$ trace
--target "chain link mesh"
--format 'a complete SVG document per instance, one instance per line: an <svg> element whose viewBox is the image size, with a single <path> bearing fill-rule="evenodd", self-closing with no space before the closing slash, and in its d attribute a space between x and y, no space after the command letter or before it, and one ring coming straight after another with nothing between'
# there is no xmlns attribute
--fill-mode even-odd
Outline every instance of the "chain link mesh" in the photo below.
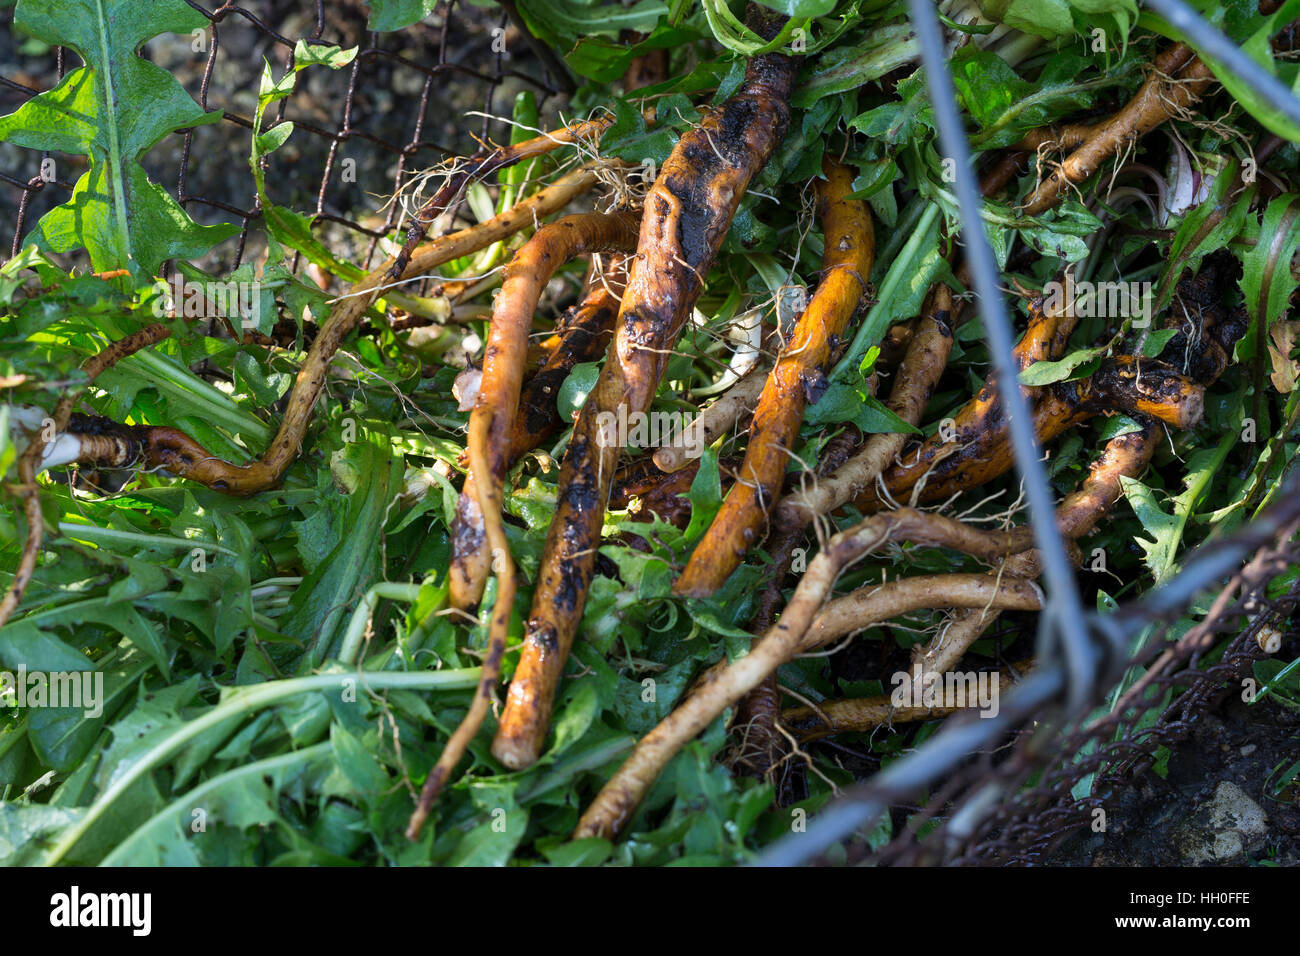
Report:
<svg viewBox="0 0 1300 956"><path fill-rule="evenodd" d="M1207 616L1181 638L1173 640L1167 622L1156 622L1125 670L1142 674L1117 698L1124 684L1112 692L1112 710L1060 725L1051 712L1039 714L1012 733L1003 745L976 755L910 818L906 831L879 849L859 845L851 858L876 864L1025 865L1042 862L1064 839L1090 827L1117 805L1119 793L1153 765L1159 748L1174 749L1188 737L1197 721L1231 694L1253 695L1252 664L1266 656L1259 639L1263 629L1284 625L1300 601L1300 581L1293 582L1284 594L1268 599L1264 593L1279 564L1300 564L1300 549L1293 524L1273 545L1265 548L1218 593ZM1212 654L1227 635L1230 639L1220 655Z"/></svg>

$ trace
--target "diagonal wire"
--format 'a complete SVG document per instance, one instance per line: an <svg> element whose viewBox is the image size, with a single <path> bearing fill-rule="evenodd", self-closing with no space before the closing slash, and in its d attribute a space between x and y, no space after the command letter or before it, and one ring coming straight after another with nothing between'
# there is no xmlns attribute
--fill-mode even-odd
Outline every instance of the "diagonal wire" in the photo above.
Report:
<svg viewBox="0 0 1300 956"><path fill-rule="evenodd" d="M1296 124L1300 126L1300 102L1293 91L1246 53L1224 34L1204 20L1195 10L1182 0L1147 0L1147 5L1155 10L1178 31L1186 35L1195 49L1222 64L1231 72L1244 81L1274 109Z"/></svg>
<svg viewBox="0 0 1300 956"><path fill-rule="evenodd" d="M999 273L981 221L982 206L972 170L972 161L947 68L942 36L933 5L927 0L909 0L911 21L919 36L928 89L944 154L956 161L956 193L962 219L962 234L985 329L1019 473L1023 481L1036 544L1040 552L1048 595L1040 623L1039 658L1047 658L1059 636L1070 676L1069 703L1074 708L1084 707L1098 668L1098 652L1090 643L1075 577L1063 541L1056 528L1055 507L1027 403L1021 391L1012 354L1011 326L999 284Z"/></svg>
<svg viewBox="0 0 1300 956"><path fill-rule="evenodd" d="M758 866L797 866L811 860L858 831L870 828L890 807L959 769L973 753L986 751L1029 718L1042 713L1068 686L1067 669L1059 661L1036 669L1009 693L994 718L965 715L948 719L938 733L919 748L852 789L816 816L804 833L788 835L767 848L757 862ZM1183 562L1183 570L1165 584L1108 615L1094 615L1102 634L1114 642L1111 649L1119 660L1127 641L1150 621L1176 619L1202 590L1231 576L1248 556L1290 531L1300 519L1300 470L1288 480L1276 502L1260 517L1227 539L1205 542Z"/></svg>

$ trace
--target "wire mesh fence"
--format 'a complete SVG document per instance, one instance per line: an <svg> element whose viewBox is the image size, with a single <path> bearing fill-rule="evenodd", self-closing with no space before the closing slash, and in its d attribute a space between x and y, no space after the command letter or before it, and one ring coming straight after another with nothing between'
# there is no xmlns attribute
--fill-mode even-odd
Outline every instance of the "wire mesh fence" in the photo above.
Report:
<svg viewBox="0 0 1300 956"><path fill-rule="evenodd" d="M1215 548L1161 593L1103 618L1083 613L1051 517L1052 503L1032 432L1015 446L1035 525L1043 530L1049 595L1036 671L1009 696L997 721L957 718L913 753L846 795L804 833L776 845L763 860L775 864L817 860L831 846L846 840L848 861L899 865L1036 863L1065 838L1097 824L1121 792L1228 694L1250 692L1251 665L1264 654L1262 635L1286 628L1300 598L1300 580L1281 593L1267 593L1279 567L1300 564L1300 489L1295 483L1261 522ZM275 154L267 177L286 206L312 212L314 225L367 269L398 226L403 206L385 199L402 193L422 170L509 135L501 116L518 90L533 90L546 114L562 108L568 80L545 52L531 47L507 9L479 7L448 0L422 21L395 34L366 31L367 7L358 1L249 0L212 7L190 2L211 24L190 38L164 37L150 41L143 53L174 73L205 111L221 110L222 123L181 132L145 160L153 178L174 184L175 197L198 221L235 223L240 232L211 254L213 268L232 269L258 252L255 226L261 215L247 159L262 63L287 70L298 40L360 48L355 60L343 71L316 71L277 107L276 119L294 122L293 148ZM5 145L0 146L0 213L15 255L32 224L71 192L82 157L40 155ZM0 112L9 113L77 66L69 52L21 44L10 29L13 7L0 12ZM941 64L940 28L927 3L917 0L910 5L922 42L944 147L959 160L958 198L967 224L979 217L964 135ZM980 263L981 230L963 229L994 356L1009 354L1011 338L991 257ZM891 809L908 823L884 844L864 838L874 820ZM1189 632L1171 634L1171 608L1194 606L1205 616ZM1014 385L1005 396L1014 412L1021 398Z"/></svg>
<svg viewBox="0 0 1300 956"><path fill-rule="evenodd" d="M533 90L543 111L555 102L561 85L514 35L518 30L504 11L448 1L423 21L399 32L381 33L366 30L368 8L358 0L332 3L291 0L251 0L212 7L189 3L209 20L210 27L189 37L166 35L148 42L142 53L173 73L205 111L221 111L222 123L176 133L173 146L154 149L144 162L153 179L175 185L176 198L198 221L236 223L241 231L213 254L221 268L234 269L247 257L250 228L261 216L248 160L259 79L264 63L278 73L291 68L297 42L359 48L351 65L340 72L316 71L276 106L275 121L292 120L296 134L286 155L272 158L268 178L289 206L311 212L318 228L339 230L333 238L354 247L363 268L372 264L379 241L396 226L402 206L384 200L403 191L417 173L450 157L474 152L480 144L509 134L503 121L515 91ZM9 255L16 254L30 226L69 195L85 159L34 153L6 145L0 152L3 220L10 231ZM0 109L9 113L80 65L72 52L22 42L11 29L15 9L1 11Z"/></svg>
<svg viewBox="0 0 1300 956"><path fill-rule="evenodd" d="M1181 741L1193 721L1233 687L1259 652L1262 629L1285 626L1295 605L1296 586L1269 602L1262 589L1298 557L1292 541L1300 524L1299 482L1294 472L1278 504L1232 540L1202 547L1169 584L1111 615L1085 614L1058 534L1043 459L1017 386L1010 353L1011 333L993 259L981 223L978 193L966 138L945 66L940 24L932 6L923 0L909 0L911 21L918 33L941 144L955 162L963 239L970 259L984 327L1002 385L1017 469L1024 483L1048 589L1036 649L1038 671L1010 696L1000 717L980 725L979 718L951 718L946 730L833 806L805 836L789 836L765 856L768 864L799 863L878 821L893 804L941 781L938 793L912 818L903 834L882 849L858 854L866 861L901 863L1031 863L1059 840L1095 820L1104 825L1107 798L1150 761L1156 748ZM1159 8L1189 34L1233 61L1248 59L1181 0L1160 0ZM1172 612L1192 606L1199 593L1230 574L1231 578L1197 626L1171 644L1163 640ZM1300 102L1254 63L1238 72L1281 113L1295 113ZM1217 636L1244 615L1249 622L1215 664L1201 667ZM1136 675L1130 688L1120 675Z"/></svg>
<svg viewBox="0 0 1300 956"><path fill-rule="evenodd" d="M1188 633L1173 640L1167 622L1156 622L1145 636L1140 650L1124 663L1127 680L1113 686L1097 703L1102 706L1082 719L1058 724L1046 709L1012 732L1006 749L986 748L958 773L948 778L941 792L912 820L907 833L863 857L881 863L1024 864L1039 862L1065 837L1092 828L1103 830L1121 791L1154 765L1159 748L1173 748L1186 739L1196 721L1229 694L1240 693L1247 699L1256 693L1252 664L1264 657L1268 636L1294 612L1300 592L1297 582L1270 600L1265 593L1268 582L1280 568L1300 561L1293 520L1216 594L1206 617ZM917 840L919 828L943 814L945 822ZM1223 637L1235 634L1219 656L1210 654ZM1027 725L1045 721L1047 726L1036 731Z"/></svg>

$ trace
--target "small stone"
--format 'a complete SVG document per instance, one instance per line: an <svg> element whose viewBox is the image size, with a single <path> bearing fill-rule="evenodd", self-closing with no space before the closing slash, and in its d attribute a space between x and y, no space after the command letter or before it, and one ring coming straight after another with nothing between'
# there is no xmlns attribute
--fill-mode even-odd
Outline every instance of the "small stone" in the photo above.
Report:
<svg viewBox="0 0 1300 956"><path fill-rule="evenodd" d="M1268 834L1268 820L1265 811L1257 804L1238 786L1232 782L1223 781L1217 787L1213 798L1208 805L1211 825L1219 829L1232 829L1248 837L1262 837Z"/></svg>
<svg viewBox="0 0 1300 956"><path fill-rule="evenodd" d="M471 411L474 407L479 393L483 370L470 366L458 374L452 385L452 394L458 401L458 411Z"/></svg>
<svg viewBox="0 0 1300 956"><path fill-rule="evenodd" d="M1174 844L1185 861L1191 864L1221 864L1238 859L1248 851L1260 845L1268 833L1268 819L1263 809L1257 804L1236 784L1223 780L1217 786L1212 797L1193 812L1185 824L1174 833Z"/></svg>

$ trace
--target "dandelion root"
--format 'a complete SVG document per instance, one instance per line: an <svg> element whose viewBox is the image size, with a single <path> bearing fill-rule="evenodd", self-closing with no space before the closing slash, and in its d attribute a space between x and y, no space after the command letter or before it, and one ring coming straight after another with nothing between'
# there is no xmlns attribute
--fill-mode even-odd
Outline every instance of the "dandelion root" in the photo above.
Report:
<svg viewBox="0 0 1300 956"><path fill-rule="evenodd" d="M845 167L828 159L823 167L827 180L816 183L826 241L822 280L796 326L788 348L777 358L755 412L744 461L737 481L673 588L676 594L704 598L722 586L757 540L780 491L789 457L795 443L806 405L816 400L825 382L823 367L829 359L830 342L842 333L863 300L874 255L874 234L866 203L846 198L853 192L853 174Z"/></svg>
<svg viewBox="0 0 1300 956"><path fill-rule="evenodd" d="M640 238L606 363L576 425L561 472L557 509L547 537L524 644L493 745L493 754L509 768L525 768L536 761L548 730L554 695L582 612L618 451L598 415L623 409L640 414L648 410L667 360L669 348L691 312L746 187L782 139L789 119L789 100L795 65L786 55L770 54L751 59L740 90L679 140L646 199ZM751 4L749 20L771 35L776 31L771 14Z"/></svg>
<svg viewBox="0 0 1300 956"><path fill-rule="evenodd" d="M541 228L511 259L493 310L478 394L470 419L468 444L471 457L490 464L487 480L496 487L492 497L500 498L509 460L511 440L524 372L528 335L542 290L558 268L580 254L629 249L635 243L637 219L629 212L575 214ZM481 597L491 557L487 547L486 517L478 506L483 497L477 488L485 475L472 466L467 472L452 531L453 551L450 574L452 606L464 609L475 605Z"/></svg>

